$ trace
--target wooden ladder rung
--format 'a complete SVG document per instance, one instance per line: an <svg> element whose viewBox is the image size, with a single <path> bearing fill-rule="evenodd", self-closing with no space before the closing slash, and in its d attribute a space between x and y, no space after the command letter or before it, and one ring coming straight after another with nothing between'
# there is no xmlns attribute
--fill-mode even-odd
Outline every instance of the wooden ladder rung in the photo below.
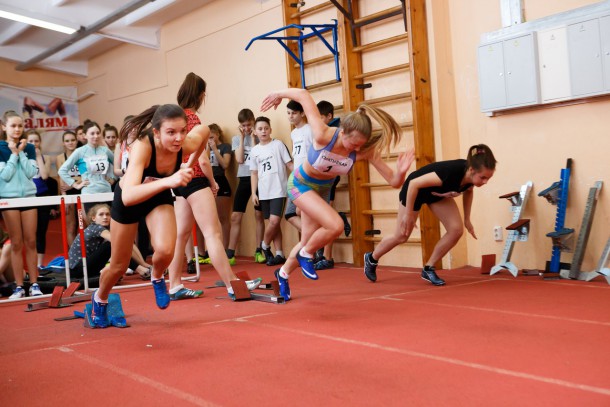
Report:
<svg viewBox="0 0 610 407"><path fill-rule="evenodd" d="M394 101L403 99L407 99L411 98L411 92L407 92L399 94L393 95L392 95L376 98L366 100L361 103L370 104L380 104Z"/></svg>
<svg viewBox="0 0 610 407"><path fill-rule="evenodd" d="M392 187L388 184L386 183L380 183L368 182L366 183L360 183L359 186L365 188L388 188Z"/></svg>
<svg viewBox="0 0 610 407"><path fill-rule="evenodd" d="M290 17L294 19L318 12L330 7L334 5L329 1L327 1L297 12L292 14Z"/></svg>
<svg viewBox="0 0 610 407"><path fill-rule="evenodd" d="M409 34L405 33L396 36L381 40L367 44L352 48L352 52L360 52L381 47L388 45L393 44L397 42L407 40Z"/></svg>
<svg viewBox="0 0 610 407"><path fill-rule="evenodd" d="M404 129L411 128L413 127L413 123L411 120L410 122L406 122L398 123L401 128ZM373 127L372 132L374 133L382 130L380 129L382 128L377 127Z"/></svg>
<svg viewBox="0 0 610 407"><path fill-rule="evenodd" d="M334 56L331 54L327 55L326 55L308 60L304 61L303 64L304 66L308 66L316 64L334 60ZM300 64L296 63L292 65L295 68L300 68Z"/></svg>
<svg viewBox="0 0 610 407"><path fill-rule="evenodd" d="M370 209L372 210L363 210L362 213L366 215L378 216L382 216L397 215L398 211L396 209L376 210Z"/></svg>
<svg viewBox="0 0 610 407"><path fill-rule="evenodd" d="M342 212L347 215L350 215L350 210L342 210L336 209L337 212Z"/></svg>
<svg viewBox="0 0 610 407"><path fill-rule="evenodd" d="M372 71L366 72L356 75L354 75L354 79L362 79L370 77L382 75L388 73L396 72L402 70L409 70L410 66L409 62L404 64L397 65L390 67L384 68Z"/></svg>
<svg viewBox="0 0 610 407"><path fill-rule="evenodd" d="M365 241L372 242L379 242L384 238L381 236L367 236L363 237L364 242ZM401 244L404 245L417 245L421 244L421 238L408 238L410 239L406 242Z"/></svg>
<svg viewBox="0 0 610 407"><path fill-rule="evenodd" d="M341 84L340 80L333 79L328 81L317 83L313 85L307 85L306 88L308 90L313 90L327 87L335 85Z"/></svg>
<svg viewBox="0 0 610 407"><path fill-rule="evenodd" d="M354 20L355 25L358 26L365 24L370 21L386 15L388 16L378 21L382 21L390 17L396 17L401 14L403 9L402 5L398 6L394 7L384 10L365 16L355 19ZM390 15L394 13L396 15Z"/></svg>

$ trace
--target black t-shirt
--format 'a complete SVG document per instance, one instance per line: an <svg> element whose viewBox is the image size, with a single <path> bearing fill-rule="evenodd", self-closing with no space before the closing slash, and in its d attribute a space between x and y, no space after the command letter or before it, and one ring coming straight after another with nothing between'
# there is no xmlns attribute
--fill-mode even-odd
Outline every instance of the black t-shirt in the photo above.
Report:
<svg viewBox="0 0 610 407"><path fill-rule="evenodd" d="M443 199L443 197L432 195L432 191L441 194L448 192L457 192L461 193L472 187L471 183L461 186L462 180L466 172L467 166L467 161L461 158L456 160L442 161L429 164L411 173L407 178L400 194L400 199L404 206L406 202L406 192L409 182L426 174L433 172L441 179L442 185L420 189L417 196L414 209L418 211L422 204L429 204L437 202Z"/></svg>

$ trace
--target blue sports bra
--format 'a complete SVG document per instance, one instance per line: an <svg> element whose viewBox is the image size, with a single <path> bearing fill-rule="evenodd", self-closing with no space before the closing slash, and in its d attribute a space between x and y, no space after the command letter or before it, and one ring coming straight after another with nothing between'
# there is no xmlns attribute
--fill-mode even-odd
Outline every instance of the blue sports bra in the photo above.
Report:
<svg viewBox="0 0 610 407"><path fill-rule="evenodd" d="M317 151L313 146L308 150L307 159L310 165L315 169L323 173L330 175L343 175L348 173L356 160L356 151L351 151L347 157L337 154L331 152L338 138L340 128L337 129L328 145Z"/></svg>

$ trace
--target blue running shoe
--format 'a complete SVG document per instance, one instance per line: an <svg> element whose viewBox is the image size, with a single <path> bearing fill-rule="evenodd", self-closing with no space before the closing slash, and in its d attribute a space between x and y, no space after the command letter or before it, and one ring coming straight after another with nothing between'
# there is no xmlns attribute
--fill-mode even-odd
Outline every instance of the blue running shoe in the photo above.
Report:
<svg viewBox="0 0 610 407"><path fill-rule="evenodd" d="M195 290L183 287L175 293L169 295L171 301L180 300L193 298L197 298L203 295L203 290Z"/></svg>
<svg viewBox="0 0 610 407"><path fill-rule="evenodd" d="M168 293L164 278L157 280L152 280L152 283L154 291L156 303L160 309L164 309L168 307L170 302L170 297Z"/></svg>
<svg viewBox="0 0 610 407"><path fill-rule="evenodd" d="M280 269L277 269L274 273L274 274L276 278L279 283L279 288L280 294L284 299L286 301L290 300L290 289L288 279L284 278L280 276Z"/></svg>
<svg viewBox="0 0 610 407"><path fill-rule="evenodd" d="M300 255L300 252L297 252L296 258L301 268L303 275L312 280L317 280L318 278L314 265L313 258L307 258Z"/></svg>
<svg viewBox="0 0 610 407"><path fill-rule="evenodd" d="M106 303L99 303L95 301L95 292L93 292L91 300L92 306L91 317L93 324L95 328L105 328L109 326L109 322L107 314L107 310L108 304Z"/></svg>

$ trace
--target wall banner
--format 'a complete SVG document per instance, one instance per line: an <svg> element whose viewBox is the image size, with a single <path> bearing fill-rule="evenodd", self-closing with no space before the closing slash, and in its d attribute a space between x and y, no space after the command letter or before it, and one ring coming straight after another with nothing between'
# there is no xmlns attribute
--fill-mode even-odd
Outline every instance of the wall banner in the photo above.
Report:
<svg viewBox="0 0 610 407"><path fill-rule="evenodd" d="M77 91L76 87L49 87L21 88L8 85L0 84L0 115L9 110L14 110L23 117L25 130L35 129L41 134L43 154L53 157L63 152L62 137L64 130L72 130L79 125L78 106L76 99Z"/></svg>

